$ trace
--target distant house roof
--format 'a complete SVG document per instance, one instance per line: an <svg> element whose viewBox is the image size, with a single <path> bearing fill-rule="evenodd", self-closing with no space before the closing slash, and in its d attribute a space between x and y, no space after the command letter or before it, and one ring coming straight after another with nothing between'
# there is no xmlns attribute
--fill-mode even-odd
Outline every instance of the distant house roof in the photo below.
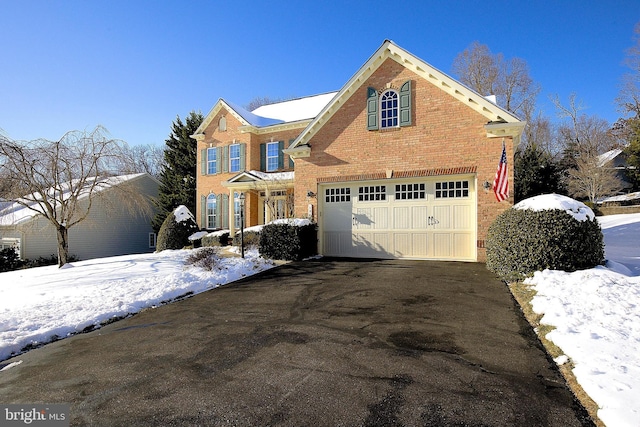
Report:
<svg viewBox="0 0 640 427"><path fill-rule="evenodd" d="M33 194L27 195L21 200L22 204L15 201L11 202L3 202L0 206L0 226L12 226L21 224L39 215L38 199L40 194ZM97 187L99 191L104 190L125 182L134 180L146 175L155 180L156 179L145 173L123 175L106 178L103 183L100 183ZM88 195L87 194L81 195L80 200ZM24 203L28 204L31 207L24 206Z"/></svg>
<svg viewBox="0 0 640 427"><path fill-rule="evenodd" d="M611 162L623 153L623 149L614 149L609 151L598 156L598 163L600 167L604 166Z"/></svg>

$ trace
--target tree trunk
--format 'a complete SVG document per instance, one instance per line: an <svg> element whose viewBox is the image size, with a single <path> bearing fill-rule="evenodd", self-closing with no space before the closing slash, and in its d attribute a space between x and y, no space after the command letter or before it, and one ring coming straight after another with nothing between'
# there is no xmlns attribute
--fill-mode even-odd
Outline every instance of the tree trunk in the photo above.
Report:
<svg viewBox="0 0 640 427"><path fill-rule="evenodd" d="M60 268L67 263L69 258L68 239L68 230L65 226L61 225L57 227L58 256L58 264Z"/></svg>

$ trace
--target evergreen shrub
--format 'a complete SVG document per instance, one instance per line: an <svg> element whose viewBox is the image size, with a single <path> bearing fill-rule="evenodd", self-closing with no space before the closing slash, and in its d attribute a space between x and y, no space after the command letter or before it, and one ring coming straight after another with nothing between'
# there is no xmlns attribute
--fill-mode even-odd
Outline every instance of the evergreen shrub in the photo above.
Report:
<svg viewBox="0 0 640 427"><path fill-rule="evenodd" d="M158 252L168 249L181 249L192 244L187 238L199 230L192 215L182 219L180 222L176 220L175 210L174 213L168 215L162 224L158 233L156 249Z"/></svg>
<svg viewBox="0 0 640 427"><path fill-rule="evenodd" d="M1 250L0 251L0 272L4 272L16 270L22 267L25 263L25 261L21 260L17 252L12 248L6 248Z"/></svg>
<svg viewBox="0 0 640 427"><path fill-rule="evenodd" d="M255 231L244 231L244 244L245 248L259 247L260 237L261 232ZM232 245L240 247L242 242L241 239L241 233L239 232L235 234L235 235L232 241Z"/></svg>
<svg viewBox="0 0 640 427"><path fill-rule="evenodd" d="M201 240L202 246L206 247L221 246L225 246L229 244L229 231L224 233L220 233L212 234L205 235Z"/></svg>
<svg viewBox="0 0 640 427"><path fill-rule="evenodd" d="M301 226L283 223L269 224L263 228L260 238L260 245L259 250L262 256L273 259L284 260L301 260L317 254L317 234L316 225L312 224Z"/></svg>
<svg viewBox="0 0 640 427"><path fill-rule="evenodd" d="M555 209L538 211L515 209L509 209L498 216L489 228L486 241L487 261L487 268L497 274L499 278L507 282L521 281L536 271L547 269L570 271L592 268L604 263L604 245L602 231L596 219L579 221L563 210Z"/></svg>

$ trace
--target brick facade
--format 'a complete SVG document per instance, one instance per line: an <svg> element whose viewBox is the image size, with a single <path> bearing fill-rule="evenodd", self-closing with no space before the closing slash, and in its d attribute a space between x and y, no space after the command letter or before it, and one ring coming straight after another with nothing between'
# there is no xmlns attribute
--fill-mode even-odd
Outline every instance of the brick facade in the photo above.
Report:
<svg viewBox="0 0 640 427"><path fill-rule="evenodd" d="M314 119L262 126L248 124L248 119L220 100L195 135L198 142L197 206L196 215L201 228L203 215L200 198L210 193L233 195L228 183L237 173L200 174L201 151L210 147L223 147L235 143L246 143L245 171L260 170L260 143L284 141L284 146L300 152L289 151L285 156L283 171L290 170L289 154L295 157L294 200L296 217L307 217L311 206L314 220L318 221L318 199L309 193L319 194L319 184L344 181L385 180L390 178L474 176L477 199L477 261L486 260L484 245L488 228L497 215L510 207L513 201L513 168L514 144L524 124L514 117L386 40L383 45L345 86ZM399 90L407 80L411 82L411 125L381 130L367 130L367 108L368 88L375 88L379 93L388 88ZM499 204L491 190L484 190L484 182L493 183L504 140L509 166L509 200ZM247 226L258 225L260 218L259 190L245 192ZM223 116L226 120L226 130L220 130L219 123Z"/></svg>
<svg viewBox="0 0 640 427"><path fill-rule="evenodd" d="M462 171L474 170L477 178L478 218L477 222L478 260L483 262L486 257L483 243L489 226L498 214L510 207L513 201L498 203L492 191L485 191L481 185L486 181L493 182L502 148L502 138L488 138L484 126L487 122L487 118L393 60L388 59L364 82L309 142L311 149L310 157L296 159L295 178L295 200L297 216L305 216L311 203L315 214L318 208L316 199L306 197L308 190L318 193L318 183L336 181L343 177L351 179L360 176L363 180L378 177L386 180L387 172L392 170L394 178L423 170L423 176L433 176L433 171L441 171L444 175ZM367 88L372 87L381 90L389 86L398 88L407 80L412 80L413 118L411 126L385 130L368 131L366 127L366 110ZM509 162L509 178L510 194L513 194L513 140L508 136L505 140Z"/></svg>

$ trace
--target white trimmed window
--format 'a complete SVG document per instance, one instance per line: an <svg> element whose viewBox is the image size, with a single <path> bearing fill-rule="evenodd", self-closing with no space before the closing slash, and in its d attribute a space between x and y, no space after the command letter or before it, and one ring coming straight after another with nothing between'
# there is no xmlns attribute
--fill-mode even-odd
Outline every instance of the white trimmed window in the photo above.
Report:
<svg viewBox="0 0 640 427"><path fill-rule="evenodd" d="M234 144L229 146L229 172L239 172L241 163L241 155L240 144Z"/></svg>
<svg viewBox="0 0 640 427"><path fill-rule="evenodd" d="M279 142L271 142L266 144L266 171L268 172L275 171L279 169Z"/></svg>
<svg viewBox="0 0 640 427"><path fill-rule="evenodd" d="M216 174L217 172L217 149L215 148L208 148L207 151L207 174Z"/></svg>
<svg viewBox="0 0 640 427"><path fill-rule="evenodd" d="M399 118L398 100L399 96L397 91L391 89L384 91L380 97L380 123L382 129L389 128L398 127L399 123L398 116Z"/></svg>
<svg viewBox="0 0 640 427"><path fill-rule="evenodd" d="M469 181L449 181L447 182L436 182L436 188L435 197L436 199L453 198L465 198L469 196Z"/></svg>
<svg viewBox="0 0 640 427"><path fill-rule="evenodd" d="M217 218L216 217L217 199L215 194L212 193L208 195L206 205L206 223L207 221L206 228L211 229L216 228L216 222Z"/></svg>

